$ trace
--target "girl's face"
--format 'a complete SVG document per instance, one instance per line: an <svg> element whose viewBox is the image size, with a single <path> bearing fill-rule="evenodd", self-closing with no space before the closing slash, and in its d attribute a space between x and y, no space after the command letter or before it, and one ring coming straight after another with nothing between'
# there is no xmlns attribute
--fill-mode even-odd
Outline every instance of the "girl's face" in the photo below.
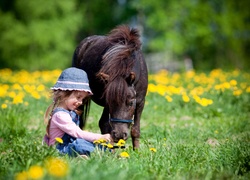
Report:
<svg viewBox="0 0 250 180"><path fill-rule="evenodd" d="M62 102L61 106L64 106L62 107L68 110L76 110L81 104L82 106L82 103L83 99L87 97L88 95L88 93L83 91L75 91L71 93L71 95Z"/></svg>

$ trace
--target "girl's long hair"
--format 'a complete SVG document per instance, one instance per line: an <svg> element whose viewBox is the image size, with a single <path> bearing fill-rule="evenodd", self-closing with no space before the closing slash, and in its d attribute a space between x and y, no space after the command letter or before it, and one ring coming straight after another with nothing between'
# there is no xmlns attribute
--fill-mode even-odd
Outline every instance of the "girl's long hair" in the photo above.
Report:
<svg viewBox="0 0 250 180"><path fill-rule="evenodd" d="M66 98L70 96L73 91L67 91L57 90L53 90L52 94L53 98L53 102L49 105L45 112L44 117L44 122L47 126L46 127L46 134L48 138L49 136L49 132L50 124L52 123L50 123L53 113L54 109L58 106L60 102L64 101Z"/></svg>

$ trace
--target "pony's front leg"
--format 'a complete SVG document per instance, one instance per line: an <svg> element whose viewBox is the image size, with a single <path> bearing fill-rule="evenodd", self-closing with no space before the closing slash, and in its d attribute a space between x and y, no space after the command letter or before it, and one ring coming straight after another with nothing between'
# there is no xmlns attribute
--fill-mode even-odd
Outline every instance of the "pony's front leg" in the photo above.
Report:
<svg viewBox="0 0 250 180"><path fill-rule="evenodd" d="M138 120L134 122L134 124L131 129L131 135L133 147L134 150L139 148L140 142L140 119L139 120L137 119Z"/></svg>
<svg viewBox="0 0 250 180"><path fill-rule="evenodd" d="M140 144L140 120L142 112L144 107L145 100L143 97L143 100L139 103L136 105L136 107L134 115L134 123L131 129L131 135L133 147L134 150L139 148Z"/></svg>
<svg viewBox="0 0 250 180"><path fill-rule="evenodd" d="M109 112L108 108L104 108L102 114L102 115L99 121L99 127L101 131L102 134L111 133L112 128L111 127L109 121Z"/></svg>

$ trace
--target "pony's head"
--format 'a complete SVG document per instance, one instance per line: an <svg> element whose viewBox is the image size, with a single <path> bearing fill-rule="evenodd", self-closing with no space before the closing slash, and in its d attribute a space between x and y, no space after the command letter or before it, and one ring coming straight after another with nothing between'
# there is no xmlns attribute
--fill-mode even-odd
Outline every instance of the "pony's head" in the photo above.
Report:
<svg viewBox="0 0 250 180"><path fill-rule="evenodd" d="M105 89L103 96L105 97L107 106L108 106L110 118L109 119L109 123L111 127L111 134L114 141L116 142L120 139L122 139L127 140L129 133L130 127L133 123L133 119L136 106L136 92L133 84L127 82L129 78L129 82L133 82L134 76L135 76L133 72L131 72L131 73L127 79L127 80L121 77L116 78L111 81L107 81ZM108 75L102 73L101 75L107 77L105 78L109 77Z"/></svg>
<svg viewBox="0 0 250 180"><path fill-rule="evenodd" d="M99 123L100 130L103 134L110 133L116 143L119 139L127 140L130 129L131 129L131 133L133 148L139 148L140 128L140 118L144 105L148 82L147 75L147 69L141 48L140 36L138 30L124 25L115 28L106 36L102 36L96 35L85 38L75 50L73 58L73 66L79 67L84 70L85 70L88 75L90 87L93 94L90 98L97 104L104 107ZM86 121L90 100L82 106L83 114L81 117L80 125Z"/></svg>
<svg viewBox="0 0 250 180"><path fill-rule="evenodd" d="M116 143L120 138L125 140L128 138L130 127L133 122L133 118L136 106L136 93L134 83L136 75L134 71L133 71L136 59L136 55L134 52L137 47L134 45L132 46L121 40L119 44L114 44L104 55L102 61L102 67L98 73L97 76L103 80L105 84L105 88L103 94L103 98L105 98L106 104L108 106L110 117L111 134Z"/></svg>

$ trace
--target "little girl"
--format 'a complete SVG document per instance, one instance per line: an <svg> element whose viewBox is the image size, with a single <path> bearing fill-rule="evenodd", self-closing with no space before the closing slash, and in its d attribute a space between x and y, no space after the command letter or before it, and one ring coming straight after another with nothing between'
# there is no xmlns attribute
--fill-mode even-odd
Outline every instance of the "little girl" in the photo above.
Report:
<svg viewBox="0 0 250 180"><path fill-rule="evenodd" d="M47 122L46 135L44 136L44 140L48 146L54 145L57 137L62 139L63 143L59 143L56 147L60 153L67 154L70 156L75 156L78 154L83 156L85 155L89 156L92 151L94 150L95 146L93 143L94 140L103 139L107 141L112 141L110 134L101 134L93 133L81 130L79 126L79 116L77 113L77 109L82 103L85 98L89 98L92 93L89 87L87 74L83 70L76 68L71 67L67 69L62 72L57 81L55 85L51 88L53 91L53 102L47 109L45 116L45 122Z"/></svg>

